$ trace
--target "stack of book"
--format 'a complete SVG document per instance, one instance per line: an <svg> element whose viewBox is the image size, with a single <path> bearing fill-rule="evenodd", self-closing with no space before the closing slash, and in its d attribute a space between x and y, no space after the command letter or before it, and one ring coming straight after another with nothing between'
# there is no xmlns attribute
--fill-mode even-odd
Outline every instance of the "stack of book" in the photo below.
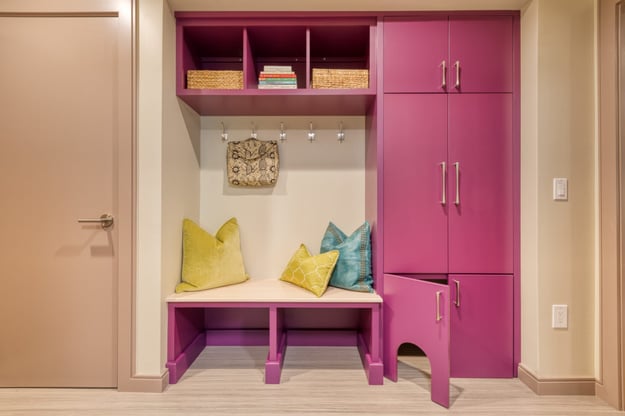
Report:
<svg viewBox="0 0 625 416"><path fill-rule="evenodd" d="M260 72L258 86L259 89L297 89L297 79L295 73L293 71L291 66L271 65L265 65L263 71Z"/></svg>

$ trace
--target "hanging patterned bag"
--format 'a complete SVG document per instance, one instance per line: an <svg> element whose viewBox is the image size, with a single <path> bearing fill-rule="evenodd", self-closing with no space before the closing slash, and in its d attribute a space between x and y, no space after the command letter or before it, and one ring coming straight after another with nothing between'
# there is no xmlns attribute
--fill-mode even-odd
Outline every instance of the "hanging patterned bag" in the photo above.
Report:
<svg viewBox="0 0 625 416"><path fill-rule="evenodd" d="M276 184L279 172L279 154L277 141L263 141L252 138L242 141L234 141L228 143L227 154L227 171L228 181L231 185L243 187L260 187L273 186Z"/></svg>

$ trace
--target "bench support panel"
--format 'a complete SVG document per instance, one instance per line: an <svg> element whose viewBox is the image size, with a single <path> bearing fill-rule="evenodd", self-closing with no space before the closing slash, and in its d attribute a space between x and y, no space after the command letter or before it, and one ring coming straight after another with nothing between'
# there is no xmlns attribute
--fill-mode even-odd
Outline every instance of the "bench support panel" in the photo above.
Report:
<svg viewBox="0 0 625 416"><path fill-rule="evenodd" d="M380 303L270 303L264 304L239 302L230 305L222 303L202 302L169 302L168 307L168 360L166 365L169 371L169 384L176 384L206 346L268 345L269 349L265 366L265 384L279 384L286 351L287 345L336 346L357 346L370 385L383 385L383 366L380 353ZM360 309L362 316L359 330L290 329L285 326L285 315L288 309L311 309L309 308ZM268 312L269 329L205 329L205 317L210 315L210 309L229 307L236 309L246 308L262 308Z"/></svg>

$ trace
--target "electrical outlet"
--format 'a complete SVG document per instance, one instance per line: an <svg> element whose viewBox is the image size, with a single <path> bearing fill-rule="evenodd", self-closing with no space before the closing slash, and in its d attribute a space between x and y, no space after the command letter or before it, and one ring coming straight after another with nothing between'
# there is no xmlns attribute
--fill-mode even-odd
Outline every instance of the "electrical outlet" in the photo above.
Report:
<svg viewBox="0 0 625 416"><path fill-rule="evenodd" d="M552 305L552 328L564 329L568 329L568 305Z"/></svg>
<svg viewBox="0 0 625 416"><path fill-rule="evenodd" d="M553 200L559 200L564 201L568 200L568 178L553 178Z"/></svg>

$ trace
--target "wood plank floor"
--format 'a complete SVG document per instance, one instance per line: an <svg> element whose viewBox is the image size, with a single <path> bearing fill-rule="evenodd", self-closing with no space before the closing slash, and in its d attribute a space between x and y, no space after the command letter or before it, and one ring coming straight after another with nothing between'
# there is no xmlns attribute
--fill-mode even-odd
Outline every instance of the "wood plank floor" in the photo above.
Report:
<svg viewBox="0 0 625 416"><path fill-rule="evenodd" d="M385 380L384 386L369 386L355 348L339 347L288 347L280 385L264 385L263 380L264 363L267 352L266 347L207 347L178 384L169 386L165 393L122 393L112 390L80 389L0 389L0 415L78 415L85 416L118 415L130 416L159 415L435 415L448 415L512 416L516 415L555 416L624 415L593 396L537 396L517 379L452 379L452 403L449 411L431 402L427 360L422 357L402 356L399 363L399 381L395 383Z"/></svg>

